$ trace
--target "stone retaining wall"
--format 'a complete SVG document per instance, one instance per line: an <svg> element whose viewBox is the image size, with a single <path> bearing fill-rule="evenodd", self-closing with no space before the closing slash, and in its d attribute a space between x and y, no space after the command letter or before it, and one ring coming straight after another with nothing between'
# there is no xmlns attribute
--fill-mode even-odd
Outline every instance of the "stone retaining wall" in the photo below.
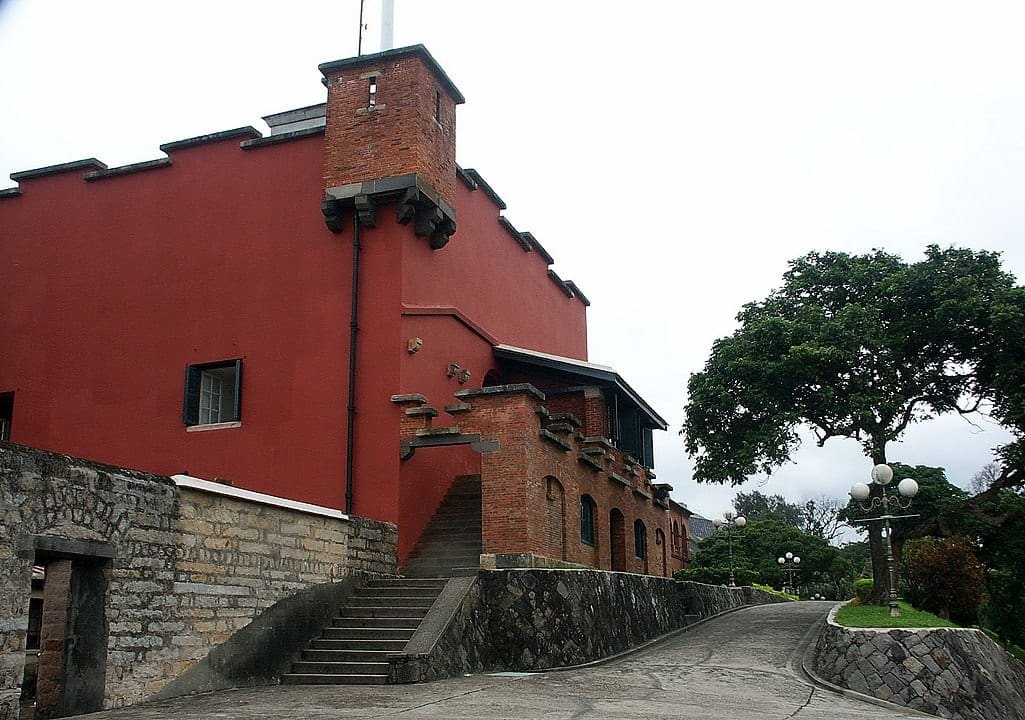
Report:
<svg viewBox="0 0 1025 720"><path fill-rule="evenodd" d="M17 718L19 690L22 681L31 566L63 558L100 567L106 589L102 618L106 624L102 706L116 708L154 695L273 605L309 587L338 585L354 572L395 573L395 526L344 516L332 510L288 502L193 479L185 482L0 442L0 718ZM40 672L52 661L58 665L65 649L61 630L45 640L39 659ZM54 699L61 689L49 688ZM60 669L43 677L60 676Z"/></svg>
<svg viewBox="0 0 1025 720"><path fill-rule="evenodd" d="M406 653L391 660L393 682L420 682L462 674L497 670L536 671L585 663L622 652L711 615L748 604L784 601L778 596L749 588L728 588L627 573L586 570L534 569L482 571L474 578L456 578L449 582L445 596L431 612L437 615L424 623L425 632L411 640Z"/></svg>
<svg viewBox="0 0 1025 720"><path fill-rule="evenodd" d="M893 703L954 720L1025 720L1025 665L1017 661L979 630L943 628L879 630L841 627L834 622L836 607L831 613L815 648L814 669L824 679L834 684Z"/></svg>

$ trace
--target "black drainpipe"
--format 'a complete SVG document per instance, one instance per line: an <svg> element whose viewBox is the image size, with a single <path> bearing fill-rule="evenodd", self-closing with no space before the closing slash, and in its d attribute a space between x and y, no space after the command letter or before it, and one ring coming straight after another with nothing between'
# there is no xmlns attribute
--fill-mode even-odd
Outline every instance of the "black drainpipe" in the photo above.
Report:
<svg viewBox="0 0 1025 720"><path fill-rule="evenodd" d="M360 237L361 227L357 211L354 216L352 275L352 284L350 326L350 355L349 359L347 421L345 495L345 514L351 514L353 501L353 463L355 422L356 410L355 399L357 335L358 329L358 293L359 283Z"/></svg>

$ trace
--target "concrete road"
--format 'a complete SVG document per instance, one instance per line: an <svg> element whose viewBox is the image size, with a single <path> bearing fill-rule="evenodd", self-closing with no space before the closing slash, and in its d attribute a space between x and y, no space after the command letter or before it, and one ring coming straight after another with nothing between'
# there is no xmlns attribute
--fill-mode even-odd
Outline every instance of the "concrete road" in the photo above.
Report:
<svg viewBox="0 0 1025 720"><path fill-rule="evenodd" d="M604 719L721 717L731 720L888 720L922 715L881 708L814 687L803 679L798 668L801 654L813 637L809 629L829 611L830 603L804 602L753 607L721 616L635 654L588 668L530 675L479 675L420 685L384 686L281 686L227 691L142 705L85 716L97 720L162 720L230 718L320 719L327 718L443 718L451 720L531 719Z"/></svg>

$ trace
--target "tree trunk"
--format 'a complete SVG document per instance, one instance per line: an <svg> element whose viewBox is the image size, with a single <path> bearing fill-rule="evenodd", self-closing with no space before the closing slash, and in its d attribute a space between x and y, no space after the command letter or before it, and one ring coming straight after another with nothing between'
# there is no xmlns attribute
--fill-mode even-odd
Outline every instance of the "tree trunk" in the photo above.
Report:
<svg viewBox="0 0 1025 720"><path fill-rule="evenodd" d="M882 536L882 523L871 523L867 525L873 572L873 590L870 602L874 605L887 605L889 592L888 569L886 559L885 542Z"/></svg>
<svg viewBox="0 0 1025 720"><path fill-rule="evenodd" d="M870 603L874 605L887 605L889 601L889 576L886 555L885 541L882 535L882 522L872 522L867 524L873 573L873 590ZM871 458L874 465L886 463L885 448L885 442L877 442ZM873 498L878 496L880 487L870 481L871 494Z"/></svg>

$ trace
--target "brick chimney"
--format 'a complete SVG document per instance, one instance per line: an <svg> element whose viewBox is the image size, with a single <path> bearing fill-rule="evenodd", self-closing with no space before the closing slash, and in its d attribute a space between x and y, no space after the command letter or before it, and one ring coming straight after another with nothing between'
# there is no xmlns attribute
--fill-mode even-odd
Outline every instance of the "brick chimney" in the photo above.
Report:
<svg viewBox="0 0 1025 720"><path fill-rule="evenodd" d="M376 225L376 206L394 200L399 203L398 221L404 224L416 220L416 233L430 238L432 247L442 247L455 230L455 109L465 99L423 45L418 45L326 63L319 66L328 90L326 112L324 184L326 198L324 212L328 227L337 232L342 230L344 210L354 206L365 225Z"/></svg>

